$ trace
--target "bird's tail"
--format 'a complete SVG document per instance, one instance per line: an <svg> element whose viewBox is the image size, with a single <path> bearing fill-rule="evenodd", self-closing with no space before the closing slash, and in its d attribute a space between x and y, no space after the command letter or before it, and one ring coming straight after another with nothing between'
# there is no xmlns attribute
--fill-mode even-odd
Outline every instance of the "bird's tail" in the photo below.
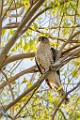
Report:
<svg viewBox="0 0 80 120"><path fill-rule="evenodd" d="M63 95L64 97L66 93L64 92L63 88L59 90L58 93L61 94L59 95L63 97ZM69 101L69 98L67 96L65 99L65 103L66 105Z"/></svg>

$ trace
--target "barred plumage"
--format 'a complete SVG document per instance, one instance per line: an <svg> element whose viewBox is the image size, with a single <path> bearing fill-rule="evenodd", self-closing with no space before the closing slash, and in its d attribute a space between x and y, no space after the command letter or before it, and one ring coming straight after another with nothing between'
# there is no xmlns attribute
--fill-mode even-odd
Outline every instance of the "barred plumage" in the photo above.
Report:
<svg viewBox="0 0 80 120"><path fill-rule="evenodd" d="M38 43L38 47L36 52L35 55L37 65L41 73L42 74L48 70L49 70L52 65L53 64L54 64L56 57L56 50L55 49L50 47L49 41L47 37L41 36L40 38L39 36ZM53 87L57 89L58 88L61 86L60 78L59 73L59 71L55 72L53 71L47 76L46 81L50 88L54 88ZM63 87L59 92L58 90L59 94L61 94L63 97L65 94L65 93L63 89ZM68 100L68 98L66 98L66 103Z"/></svg>

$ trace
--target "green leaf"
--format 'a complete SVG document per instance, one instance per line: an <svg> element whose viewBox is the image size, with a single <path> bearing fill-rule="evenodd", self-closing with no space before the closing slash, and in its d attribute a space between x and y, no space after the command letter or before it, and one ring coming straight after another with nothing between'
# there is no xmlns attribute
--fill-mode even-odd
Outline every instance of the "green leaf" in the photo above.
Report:
<svg viewBox="0 0 80 120"><path fill-rule="evenodd" d="M26 81L27 81L25 77L24 76L24 81L23 79L22 83L26 83Z"/></svg>
<svg viewBox="0 0 80 120"><path fill-rule="evenodd" d="M58 88L56 91L58 91L62 89L63 87L63 85L62 85L59 87Z"/></svg>
<svg viewBox="0 0 80 120"><path fill-rule="evenodd" d="M6 32L6 29L5 29L3 30L2 31L2 35L3 37Z"/></svg>
<svg viewBox="0 0 80 120"><path fill-rule="evenodd" d="M76 119L79 120L80 120L80 118Z"/></svg>

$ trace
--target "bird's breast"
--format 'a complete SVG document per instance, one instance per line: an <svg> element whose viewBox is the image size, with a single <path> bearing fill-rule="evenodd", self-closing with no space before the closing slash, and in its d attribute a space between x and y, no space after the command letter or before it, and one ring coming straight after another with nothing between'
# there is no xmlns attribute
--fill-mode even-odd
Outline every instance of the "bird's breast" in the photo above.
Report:
<svg viewBox="0 0 80 120"><path fill-rule="evenodd" d="M39 46L36 52L36 59L39 66L40 64L40 68L45 70L44 71L44 72L48 70L49 70L50 67L54 62L51 49L50 47L46 45L45 46L41 45L43 46Z"/></svg>

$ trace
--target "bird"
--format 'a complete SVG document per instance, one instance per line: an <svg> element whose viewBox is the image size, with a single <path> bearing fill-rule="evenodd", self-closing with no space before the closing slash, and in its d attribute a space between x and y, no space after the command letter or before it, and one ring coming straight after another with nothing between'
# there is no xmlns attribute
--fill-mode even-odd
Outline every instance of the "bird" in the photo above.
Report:
<svg viewBox="0 0 80 120"><path fill-rule="evenodd" d="M50 70L50 69L55 62L56 60L57 54L56 49L52 48L50 45L49 39L48 38L44 36L40 36L38 39L38 44L37 49L35 53L35 58L36 64L41 74L43 74L47 71ZM57 72L51 71L51 73L46 77L46 81L48 85L51 89L56 89L60 95L61 96L63 97L66 93L65 92L62 87L59 91L58 88L61 87L60 72L60 70L55 71ZM65 99L65 103L68 103L69 100L67 96Z"/></svg>

